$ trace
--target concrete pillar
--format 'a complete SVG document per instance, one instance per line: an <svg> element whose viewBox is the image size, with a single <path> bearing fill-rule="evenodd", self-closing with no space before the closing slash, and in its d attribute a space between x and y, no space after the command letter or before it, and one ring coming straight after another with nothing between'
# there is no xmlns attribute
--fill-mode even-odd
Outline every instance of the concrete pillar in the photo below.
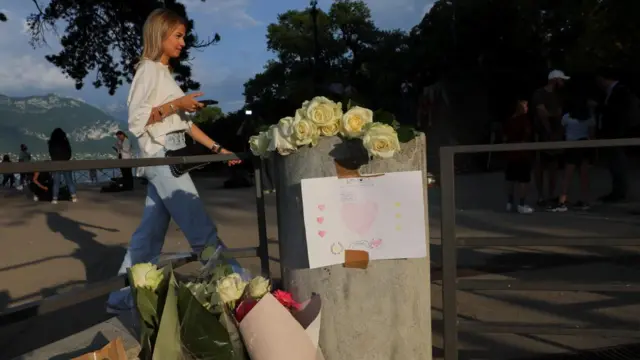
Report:
<svg viewBox="0 0 640 360"><path fill-rule="evenodd" d="M300 183L302 179L337 176L334 159L353 160L356 164L366 160L361 144L350 142L344 144L340 138L322 138L318 146L312 149L304 148L292 155L276 157L278 217L280 256L283 275L283 286L299 300L308 299L313 292L321 295L323 303L320 344L326 360L420 360L432 358L430 282L430 259L386 260L372 261L366 270L345 268L341 265L309 270L306 246ZM361 175L377 173L418 170L423 172L425 190L422 195L425 202L425 217L428 222L426 166L426 141L423 135L402 146L402 151L390 160L375 160L360 167Z"/></svg>

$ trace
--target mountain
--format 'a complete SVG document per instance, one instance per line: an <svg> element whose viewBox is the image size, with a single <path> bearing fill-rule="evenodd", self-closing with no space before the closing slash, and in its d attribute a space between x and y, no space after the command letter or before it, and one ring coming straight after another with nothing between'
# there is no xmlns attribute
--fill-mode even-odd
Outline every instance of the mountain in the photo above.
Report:
<svg viewBox="0 0 640 360"><path fill-rule="evenodd" d="M115 103L102 107L103 110L117 120L125 124L128 122L128 107L123 103Z"/></svg>
<svg viewBox="0 0 640 360"><path fill-rule="evenodd" d="M36 159L48 158L47 139L54 128L60 127L67 133L76 159L99 158L113 157L115 153L111 148L115 142L115 132L124 127L122 123L102 110L80 100L51 94L43 96L34 96L18 98L0 95L0 154L8 153L17 154L21 143L26 144Z"/></svg>

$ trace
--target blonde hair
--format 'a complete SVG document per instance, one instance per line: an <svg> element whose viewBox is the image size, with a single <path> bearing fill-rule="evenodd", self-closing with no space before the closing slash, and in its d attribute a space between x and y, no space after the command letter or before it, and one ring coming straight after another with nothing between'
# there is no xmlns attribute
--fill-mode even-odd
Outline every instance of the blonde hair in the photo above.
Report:
<svg viewBox="0 0 640 360"><path fill-rule="evenodd" d="M187 22L184 18L173 11L163 8L152 11L145 21L143 28L143 50L141 58L141 61L146 59L158 62L163 54L162 44L163 42L177 26L182 25L187 26Z"/></svg>

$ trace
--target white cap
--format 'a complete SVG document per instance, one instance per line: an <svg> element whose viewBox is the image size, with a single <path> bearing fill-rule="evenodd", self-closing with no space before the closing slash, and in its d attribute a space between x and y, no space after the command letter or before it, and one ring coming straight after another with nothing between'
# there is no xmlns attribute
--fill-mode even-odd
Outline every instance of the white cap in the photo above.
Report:
<svg viewBox="0 0 640 360"><path fill-rule="evenodd" d="M568 76L566 76L564 72L560 70L554 70L549 73L548 78L550 80L555 79L559 79L568 80L571 78Z"/></svg>

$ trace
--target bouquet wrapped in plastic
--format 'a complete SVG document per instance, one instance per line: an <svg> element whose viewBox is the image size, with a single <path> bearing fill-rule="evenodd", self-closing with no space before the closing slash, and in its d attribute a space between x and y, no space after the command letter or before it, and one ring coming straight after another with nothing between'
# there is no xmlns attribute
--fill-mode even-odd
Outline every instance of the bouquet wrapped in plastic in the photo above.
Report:
<svg viewBox="0 0 640 360"><path fill-rule="evenodd" d="M319 360L324 359L318 346L321 305L320 297L316 295L301 304L296 302L288 292L272 289L271 281L261 276L251 277L246 271L235 269L211 249L204 249L214 255L202 257L208 261L197 277L190 279L178 279L170 266L160 268L148 263L135 265L129 270L130 282L140 322L141 360L176 360L181 359L206 360L210 359L233 360Z"/></svg>

